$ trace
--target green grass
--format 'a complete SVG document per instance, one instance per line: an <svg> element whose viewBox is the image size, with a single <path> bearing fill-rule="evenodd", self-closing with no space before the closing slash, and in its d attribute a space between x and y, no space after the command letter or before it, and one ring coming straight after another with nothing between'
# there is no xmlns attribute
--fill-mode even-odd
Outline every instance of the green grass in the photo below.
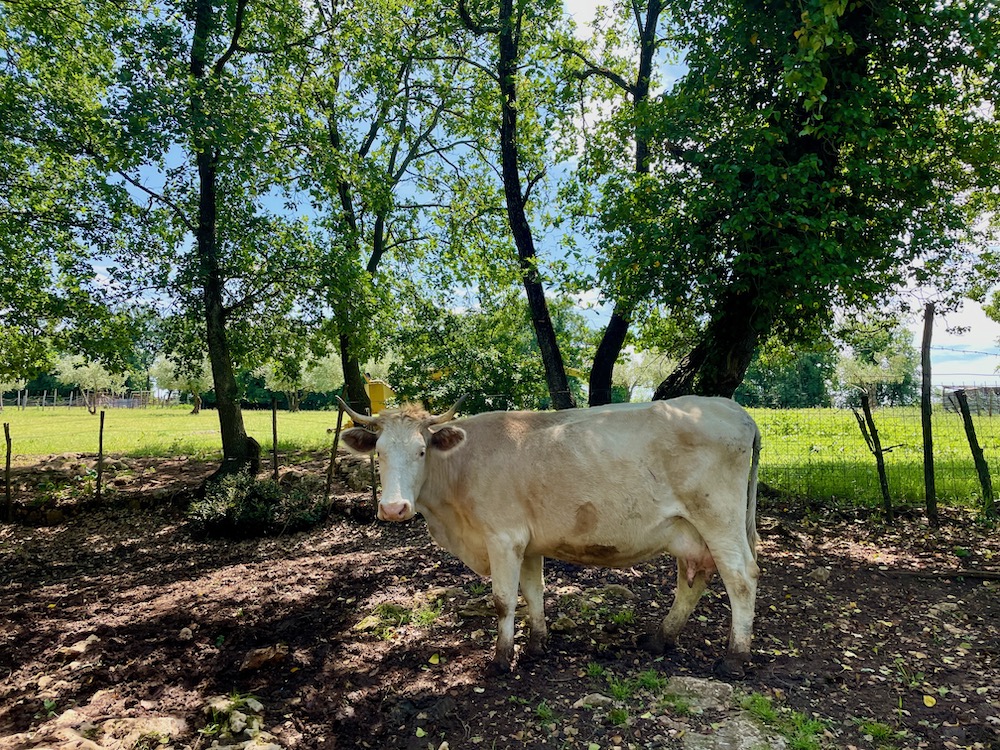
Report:
<svg viewBox="0 0 1000 750"><path fill-rule="evenodd" d="M105 414L104 453L137 456L164 456L185 455L213 458L221 453L218 413L208 409L192 416L189 407L150 408L144 409L107 409ZM9 423L13 455L25 457L66 453L98 453L99 416L89 414L85 408L54 407L19 410L8 407L0 415L0 422ZM326 429L336 426L336 411L278 412L278 450L313 450L329 446L331 441ZM271 411L243 411L247 432L258 440L265 451L272 448Z"/></svg>
<svg viewBox="0 0 1000 750"><path fill-rule="evenodd" d="M819 500L874 506L880 504L881 498L875 460L862 436L854 415L848 409L807 409L789 410L751 409L751 413L762 431L761 481L785 491ZM885 456L890 493L894 504L922 504L924 495L923 439L919 407L898 407L877 409L873 414L883 449L892 448ZM936 492L939 501L955 505L979 505L982 495L961 417L935 405L932 420ZM1000 481L1000 416L974 415L975 429L995 483Z"/></svg>

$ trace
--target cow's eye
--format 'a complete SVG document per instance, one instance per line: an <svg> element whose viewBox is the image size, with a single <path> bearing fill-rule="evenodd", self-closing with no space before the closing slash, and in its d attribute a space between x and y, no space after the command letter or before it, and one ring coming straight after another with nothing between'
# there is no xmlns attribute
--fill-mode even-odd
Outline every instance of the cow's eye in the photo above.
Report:
<svg viewBox="0 0 1000 750"><path fill-rule="evenodd" d="M426 454L426 450L425 449L421 449L419 452L419 457L423 458Z"/></svg>

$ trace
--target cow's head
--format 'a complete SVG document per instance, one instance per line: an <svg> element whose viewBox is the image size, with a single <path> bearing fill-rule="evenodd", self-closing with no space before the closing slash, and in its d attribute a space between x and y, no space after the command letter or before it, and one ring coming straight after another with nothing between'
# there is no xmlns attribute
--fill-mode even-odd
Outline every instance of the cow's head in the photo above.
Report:
<svg viewBox="0 0 1000 750"><path fill-rule="evenodd" d="M441 415L432 415L421 409L409 407L372 416L358 414L338 398L341 405L357 425L366 425L346 430L341 436L345 444L355 453L366 454L377 451L378 455L382 492L378 504L377 518L386 521L406 521L415 514L415 503L426 475L426 455L428 450L449 451L465 441L465 431L454 425L438 426L452 419L463 400L464 395L451 409Z"/></svg>

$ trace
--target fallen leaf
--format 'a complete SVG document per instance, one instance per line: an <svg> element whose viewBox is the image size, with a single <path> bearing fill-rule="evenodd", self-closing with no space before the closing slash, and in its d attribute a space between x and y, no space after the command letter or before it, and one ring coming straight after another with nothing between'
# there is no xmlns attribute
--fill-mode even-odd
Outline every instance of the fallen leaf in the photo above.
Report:
<svg viewBox="0 0 1000 750"><path fill-rule="evenodd" d="M440 659L439 655L435 653L435 654L431 656L429 660L428 660L430 664L434 665L438 665L440 663Z"/></svg>
<svg viewBox="0 0 1000 750"><path fill-rule="evenodd" d="M928 707L932 707L936 705L937 701L933 696L928 695L924 695L923 698L924 705Z"/></svg>

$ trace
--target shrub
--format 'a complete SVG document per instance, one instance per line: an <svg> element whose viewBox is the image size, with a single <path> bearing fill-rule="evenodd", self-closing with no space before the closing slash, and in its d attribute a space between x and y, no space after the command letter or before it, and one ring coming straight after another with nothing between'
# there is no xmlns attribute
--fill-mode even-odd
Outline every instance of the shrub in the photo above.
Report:
<svg viewBox="0 0 1000 750"><path fill-rule="evenodd" d="M299 530L310 527L321 521L325 515L322 503L313 499L304 491L293 488L284 488L272 480L258 480L244 472L223 477L206 488L204 499L195 500L189 508L187 516L196 533L231 538L247 538Z"/></svg>

